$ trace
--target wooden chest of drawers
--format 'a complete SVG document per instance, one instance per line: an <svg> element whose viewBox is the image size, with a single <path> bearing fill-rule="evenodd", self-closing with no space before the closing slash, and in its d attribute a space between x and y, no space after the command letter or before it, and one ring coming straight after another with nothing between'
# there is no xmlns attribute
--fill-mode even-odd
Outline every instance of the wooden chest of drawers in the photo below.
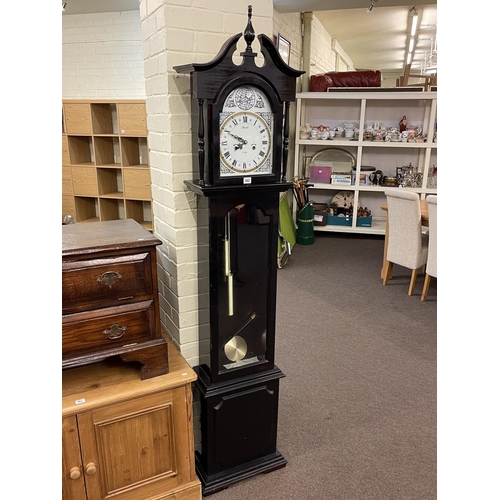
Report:
<svg viewBox="0 0 500 500"><path fill-rule="evenodd" d="M161 333L159 317L156 248L162 242L132 219L86 223L80 223L62 226L62 367L66 368L89 364L117 354L125 361L137 361L142 364L141 379L168 373L168 358L167 345Z"/></svg>

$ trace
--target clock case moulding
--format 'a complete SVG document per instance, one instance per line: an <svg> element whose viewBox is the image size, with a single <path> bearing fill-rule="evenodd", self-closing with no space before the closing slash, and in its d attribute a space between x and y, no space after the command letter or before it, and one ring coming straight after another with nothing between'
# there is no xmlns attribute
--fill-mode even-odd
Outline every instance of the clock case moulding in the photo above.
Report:
<svg viewBox="0 0 500 500"><path fill-rule="evenodd" d="M192 107L192 129L198 132L193 137L193 150L198 152L197 162L199 178L185 183L194 191L209 196L205 188L217 186L242 186L246 189L254 189L256 184L263 184L259 189L265 189L264 185L271 183L276 190L276 183L280 183L283 191L291 188L291 183L286 183L286 175L289 147L289 119L290 103L295 101L297 79L304 71L295 70L284 62L271 39L266 34L259 34L258 38L264 61L263 66L257 66L255 61L258 54L251 49L255 36L251 21L251 8L249 8L249 20L244 33L244 38L247 44L246 49L240 53L242 60L241 64L234 64L233 59L237 44L243 33L239 33L230 38L224 43L216 57L208 63L193 63L175 66L174 70L181 74L189 74L191 79ZM275 127L273 141L273 172L268 175L252 175L251 184L243 184L243 177L227 179L220 176L219 114L222 109L225 100L232 90L242 85L250 85L259 88L267 97L275 114Z"/></svg>

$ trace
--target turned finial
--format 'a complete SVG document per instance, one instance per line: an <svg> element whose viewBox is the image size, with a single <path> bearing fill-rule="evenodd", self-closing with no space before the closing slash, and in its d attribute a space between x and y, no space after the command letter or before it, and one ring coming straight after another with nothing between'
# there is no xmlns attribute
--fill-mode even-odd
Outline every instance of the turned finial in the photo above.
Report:
<svg viewBox="0 0 500 500"><path fill-rule="evenodd" d="M252 5L248 5L248 22L244 32L244 38L247 44L246 51L247 52L252 52L251 46L253 41L255 38L255 34L254 29L251 22L252 12Z"/></svg>

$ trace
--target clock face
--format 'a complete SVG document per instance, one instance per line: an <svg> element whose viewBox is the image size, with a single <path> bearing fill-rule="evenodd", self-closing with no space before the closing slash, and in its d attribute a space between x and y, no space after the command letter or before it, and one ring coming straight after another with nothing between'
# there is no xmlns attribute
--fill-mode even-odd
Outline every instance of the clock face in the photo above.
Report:
<svg viewBox="0 0 500 500"><path fill-rule="evenodd" d="M332 203L336 203L339 208L349 208L350 206L354 207L354 191L340 191L334 195L331 201Z"/></svg>
<svg viewBox="0 0 500 500"><path fill-rule="evenodd" d="M245 85L236 88L229 94L224 103L222 111L219 116L220 170L220 177L225 178L263 175L272 173L272 154L274 122L274 115L266 95L258 88L249 85Z"/></svg>

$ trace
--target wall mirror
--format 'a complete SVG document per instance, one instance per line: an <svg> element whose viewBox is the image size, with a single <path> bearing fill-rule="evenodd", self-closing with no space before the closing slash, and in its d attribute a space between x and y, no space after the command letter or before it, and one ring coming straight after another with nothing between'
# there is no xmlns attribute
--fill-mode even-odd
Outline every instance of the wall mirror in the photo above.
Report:
<svg viewBox="0 0 500 500"><path fill-rule="evenodd" d="M351 173L352 168L354 168L356 164L355 158L348 150L333 147L331 148L322 149L312 156L309 165L320 166L327 166L332 167L332 173Z"/></svg>

